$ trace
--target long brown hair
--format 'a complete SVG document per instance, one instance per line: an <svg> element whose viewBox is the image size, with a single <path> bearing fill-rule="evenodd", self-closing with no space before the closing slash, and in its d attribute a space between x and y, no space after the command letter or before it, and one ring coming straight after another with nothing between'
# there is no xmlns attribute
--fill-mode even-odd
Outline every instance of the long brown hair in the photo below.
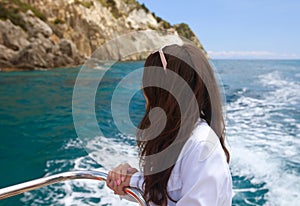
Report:
<svg viewBox="0 0 300 206"><path fill-rule="evenodd" d="M169 195L167 189L167 184L175 163L184 144L189 137L195 125L199 118L204 119L214 131L219 138L222 147L229 163L230 155L225 146L224 139L225 128L222 110L221 98L217 83L214 76L214 73L207 59L201 51L192 45L171 45L163 48L163 53L167 61L167 70L162 69L162 61L159 52L155 52L149 55L144 64L143 85L143 92L147 102L145 114L140 123L137 133L137 143L139 150L140 166L144 173L144 195L148 203L151 201L158 205L167 205L168 198L175 202ZM188 85L188 89L192 91L193 97L189 97L183 85L182 80ZM151 114L151 110L154 110L158 108L162 109ZM192 98L195 98L197 103L193 104ZM186 107L186 109L181 108L183 103ZM163 154L158 157L155 157L156 154ZM160 130L159 134L154 133ZM174 90L170 92L170 88ZM160 129L163 125L165 127Z"/></svg>

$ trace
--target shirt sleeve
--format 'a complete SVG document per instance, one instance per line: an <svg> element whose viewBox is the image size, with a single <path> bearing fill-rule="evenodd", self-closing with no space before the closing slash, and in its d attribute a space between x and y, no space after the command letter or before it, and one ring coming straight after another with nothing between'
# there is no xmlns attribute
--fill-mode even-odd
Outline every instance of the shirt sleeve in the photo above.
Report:
<svg viewBox="0 0 300 206"><path fill-rule="evenodd" d="M144 180L143 173L139 172L134 173L131 177L130 182L129 186L130 184L130 187L134 187L140 189L142 192L143 190L143 185L142 187Z"/></svg>
<svg viewBox="0 0 300 206"><path fill-rule="evenodd" d="M230 206L232 199L232 182L230 173L228 165L222 148L220 144L216 146L212 152L204 159L198 155L203 151L207 149L204 143L198 143L196 147L186 155L183 158L181 168L181 177L183 184L182 183L181 197L175 206L187 206L185 205L194 206Z"/></svg>

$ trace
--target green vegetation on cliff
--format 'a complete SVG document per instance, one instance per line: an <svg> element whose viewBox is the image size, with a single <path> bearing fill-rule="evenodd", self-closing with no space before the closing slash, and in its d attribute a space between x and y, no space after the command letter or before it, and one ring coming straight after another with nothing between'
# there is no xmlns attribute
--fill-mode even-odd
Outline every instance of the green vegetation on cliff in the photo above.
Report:
<svg viewBox="0 0 300 206"><path fill-rule="evenodd" d="M20 11L25 12L28 10L30 10L39 18L44 21L46 21L46 17L37 9L33 7L26 3L22 2L19 0L0 0L0 19L4 20L8 19L14 24L19 26L25 30L26 30L25 22L24 21L20 15Z"/></svg>
<svg viewBox="0 0 300 206"><path fill-rule="evenodd" d="M152 12L152 14L159 24L160 23L161 23L164 29L168 29L172 27L170 23L157 16L156 16L154 12Z"/></svg>
<svg viewBox="0 0 300 206"><path fill-rule="evenodd" d="M188 39L193 39L191 38L195 37L195 35L188 25L184 23L179 24L175 25L175 28L179 35L184 37Z"/></svg>
<svg viewBox="0 0 300 206"><path fill-rule="evenodd" d="M46 21L46 16L36 8L33 7L28 4L23 2L20 0L0 0L1 11L0 13L2 20L4 17L2 16L6 15L9 17L15 15L20 11L25 12L28 10L30 10L39 18L44 21Z"/></svg>
<svg viewBox="0 0 300 206"><path fill-rule="evenodd" d="M24 21L21 17L18 12L18 8L8 7L2 2L0 2L0 19L4 20L8 19L14 24L19 26L25 30L26 30L25 22Z"/></svg>
<svg viewBox="0 0 300 206"><path fill-rule="evenodd" d="M79 4L87 8L91 8L93 6L93 2L91 1L85 1L79 0L75 0L74 3L78 5Z"/></svg>
<svg viewBox="0 0 300 206"><path fill-rule="evenodd" d="M110 8L110 10L113 16L117 19L122 16L122 15L118 8L117 7L116 2L113 0L97 0L104 6Z"/></svg>

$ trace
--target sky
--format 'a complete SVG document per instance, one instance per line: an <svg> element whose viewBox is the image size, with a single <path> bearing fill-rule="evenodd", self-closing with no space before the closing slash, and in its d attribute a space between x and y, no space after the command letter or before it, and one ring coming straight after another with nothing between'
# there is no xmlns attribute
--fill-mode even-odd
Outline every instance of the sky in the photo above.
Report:
<svg viewBox="0 0 300 206"><path fill-rule="evenodd" d="M149 10L172 24L182 23L183 22L189 25L212 58L247 59L300 59L300 0L205 0L138 0L140 3L144 3Z"/></svg>

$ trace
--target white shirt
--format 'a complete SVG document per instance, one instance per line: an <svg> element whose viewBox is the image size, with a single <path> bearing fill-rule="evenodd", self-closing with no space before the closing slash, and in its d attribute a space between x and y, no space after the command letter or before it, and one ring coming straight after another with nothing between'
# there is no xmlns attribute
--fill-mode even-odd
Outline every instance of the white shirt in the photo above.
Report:
<svg viewBox="0 0 300 206"><path fill-rule="evenodd" d="M218 138L214 132L204 120L200 120L197 124L190 137L185 144L176 162L169 179L167 187L169 194L173 200L177 200L177 204L168 199L168 206L230 206L232 201L232 180L228 165L226 161L226 157ZM143 191L142 184L144 180L142 173L138 172L131 177L130 184L131 187L137 187ZM156 205L152 203L151 206Z"/></svg>

